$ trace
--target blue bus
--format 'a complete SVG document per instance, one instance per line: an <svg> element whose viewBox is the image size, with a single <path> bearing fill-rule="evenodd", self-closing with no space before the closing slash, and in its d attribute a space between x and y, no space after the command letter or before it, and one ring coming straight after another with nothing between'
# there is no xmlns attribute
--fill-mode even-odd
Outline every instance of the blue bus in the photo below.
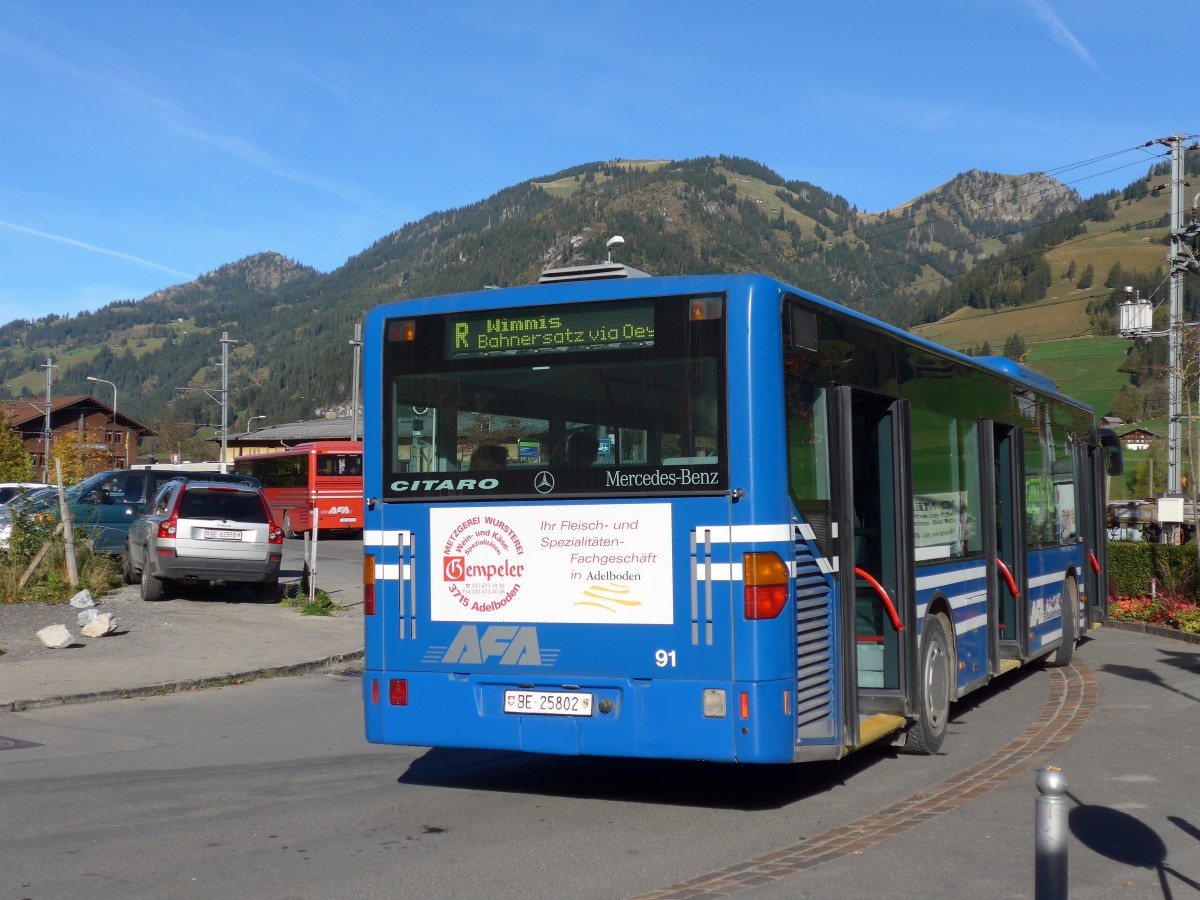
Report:
<svg viewBox="0 0 1200 900"><path fill-rule="evenodd" d="M546 271L537 285L399 301L375 307L366 318L364 473L365 728L372 743L776 764L837 758L877 740L927 754L941 748L954 701L1009 670L1043 659L1066 665L1081 634L1106 615L1104 478L1120 471L1120 447L1087 407L1060 394L1049 379L1007 361L963 356L772 278L755 275L651 277L619 264Z"/></svg>

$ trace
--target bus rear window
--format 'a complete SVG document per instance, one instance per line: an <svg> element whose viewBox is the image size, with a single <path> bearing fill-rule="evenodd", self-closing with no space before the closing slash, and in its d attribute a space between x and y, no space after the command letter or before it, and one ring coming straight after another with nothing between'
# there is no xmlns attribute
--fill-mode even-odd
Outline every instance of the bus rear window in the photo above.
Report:
<svg viewBox="0 0 1200 900"><path fill-rule="evenodd" d="M727 490L723 297L672 296L427 316L405 321L406 340L385 344L384 499L395 500L720 493Z"/></svg>

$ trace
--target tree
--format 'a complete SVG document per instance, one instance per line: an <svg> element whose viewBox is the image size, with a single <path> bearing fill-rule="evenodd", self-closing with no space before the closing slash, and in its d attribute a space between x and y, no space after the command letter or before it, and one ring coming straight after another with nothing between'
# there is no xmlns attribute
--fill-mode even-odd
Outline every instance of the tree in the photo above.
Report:
<svg viewBox="0 0 1200 900"><path fill-rule="evenodd" d="M68 485L79 482L84 478L108 468L109 458L106 451L97 448L104 445L94 445L86 441L75 431L56 434L52 447L48 480L54 483L57 478L56 460L61 460L63 484Z"/></svg>
<svg viewBox="0 0 1200 900"><path fill-rule="evenodd" d="M212 443L199 436L195 422L163 416L154 427L158 434L153 440L153 458L160 462L169 462L172 455L178 455L181 461L201 461L212 457L215 453Z"/></svg>
<svg viewBox="0 0 1200 900"><path fill-rule="evenodd" d="M1003 353L1005 357L1018 362L1022 361L1026 352L1026 345L1024 339L1018 334L1013 334L1006 340Z"/></svg>
<svg viewBox="0 0 1200 900"><path fill-rule="evenodd" d="M33 472L32 459L28 453L18 432L12 427L10 411L6 409L0 419L0 481L29 482L33 481Z"/></svg>
<svg viewBox="0 0 1200 900"><path fill-rule="evenodd" d="M1143 408L1142 398L1138 389L1132 385L1125 385L1120 390L1112 402L1111 413L1128 422L1141 420Z"/></svg>
<svg viewBox="0 0 1200 900"><path fill-rule="evenodd" d="M1084 269L1079 279L1077 286L1080 289L1086 289L1092 286L1094 278L1094 269L1093 265L1089 263Z"/></svg>

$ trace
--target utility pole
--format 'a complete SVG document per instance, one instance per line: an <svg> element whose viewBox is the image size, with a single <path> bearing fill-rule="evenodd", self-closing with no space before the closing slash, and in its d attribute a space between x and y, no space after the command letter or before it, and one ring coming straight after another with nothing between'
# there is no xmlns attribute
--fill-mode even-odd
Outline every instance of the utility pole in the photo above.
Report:
<svg viewBox="0 0 1200 900"><path fill-rule="evenodd" d="M354 339L350 342L353 347L352 402L352 427L351 440L359 440L359 392L362 338L361 323L356 323L354 327Z"/></svg>
<svg viewBox="0 0 1200 900"><path fill-rule="evenodd" d="M1144 301L1131 287L1125 288L1127 301L1121 304L1119 334L1128 338L1167 336L1169 343L1167 473L1166 496L1178 497L1182 494L1181 433L1183 382L1183 328L1198 326L1200 322L1183 322L1183 274L1188 271L1200 275L1200 266L1188 242L1195 239L1200 230L1200 226L1194 223L1185 228L1183 223L1185 174L1183 151L1200 149L1200 145L1183 146L1188 135L1178 134L1148 142L1145 146L1162 144L1171 150L1170 196L1169 311L1168 329L1164 332L1151 331L1151 307L1148 299ZM1162 543L1177 543L1178 522L1163 522Z"/></svg>
<svg viewBox="0 0 1200 900"><path fill-rule="evenodd" d="M219 405L221 410L220 429L220 456L219 465L222 472L228 471L226 462L227 450L228 426L228 346L240 342L229 338L227 332L223 332L220 341L223 361L219 364L222 370L222 387L215 393L205 388L179 387L174 390L180 395L196 391L203 393Z"/></svg>
<svg viewBox="0 0 1200 900"><path fill-rule="evenodd" d="M1183 272L1187 265L1180 267L1183 202L1183 134L1177 134L1157 141L1171 149L1170 220L1169 343L1168 420L1168 477L1167 490L1170 495L1181 493L1180 439L1181 429L1182 372Z"/></svg>
<svg viewBox="0 0 1200 900"><path fill-rule="evenodd" d="M48 357L43 367L46 369L46 395L43 436L44 440L44 450L43 483L50 484L50 466L52 431L51 418L52 394L52 370L58 367L52 364L52 358Z"/></svg>
<svg viewBox="0 0 1200 900"><path fill-rule="evenodd" d="M220 394L221 398L221 431L220 454L220 466L222 473L227 471L228 412L228 365L229 345L238 343L238 341L230 339L227 332L222 331L220 342L222 351L222 385Z"/></svg>
<svg viewBox="0 0 1200 900"><path fill-rule="evenodd" d="M1187 135L1176 134L1156 141L1171 150L1170 197L1169 306L1168 451L1168 494L1177 496L1182 494L1181 431L1183 384L1183 328L1197 324L1183 322L1183 276L1188 270L1200 275L1200 266L1185 240L1192 229L1184 229L1184 193L1185 179L1184 150L1196 150L1198 145L1184 146ZM1176 543L1177 524L1164 530L1164 543Z"/></svg>

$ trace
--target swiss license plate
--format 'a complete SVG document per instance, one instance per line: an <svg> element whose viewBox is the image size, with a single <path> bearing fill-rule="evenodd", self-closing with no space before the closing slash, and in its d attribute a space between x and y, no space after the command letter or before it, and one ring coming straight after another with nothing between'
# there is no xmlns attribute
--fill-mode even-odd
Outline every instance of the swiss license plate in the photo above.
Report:
<svg viewBox="0 0 1200 900"><path fill-rule="evenodd" d="M237 530L211 529L204 529L203 534L203 539L208 540L235 541L240 541L242 538L242 532Z"/></svg>
<svg viewBox="0 0 1200 900"><path fill-rule="evenodd" d="M578 716L591 716L593 712L593 697L592 693L518 690L506 690L504 696L504 710L507 714Z"/></svg>

